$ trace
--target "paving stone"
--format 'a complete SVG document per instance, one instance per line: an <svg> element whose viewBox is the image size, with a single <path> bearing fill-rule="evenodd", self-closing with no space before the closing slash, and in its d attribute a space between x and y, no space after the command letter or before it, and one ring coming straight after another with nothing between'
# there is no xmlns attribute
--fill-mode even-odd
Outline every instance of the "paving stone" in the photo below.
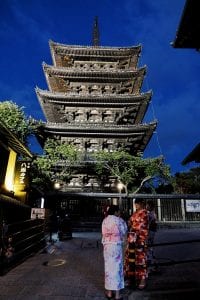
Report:
<svg viewBox="0 0 200 300"><path fill-rule="evenodd" d="M79 233L79 235L71 240L54 243L55 250L52 254L41 252L30 258L3 276L0 276L0 300L68 300L66 299L75 300L104 300L104 268L102 250L102 246L100 242L100 233L90 235L90 233ZM148 279L148 285L144 291L125 289L122 291L124 300L173 300L198 299L200 292L200 262L193 262L170 265L160 266L157 274L150 275ZM184 244L178 247L173 245L169 246L156 247L155 251L158 262L170 262L174 261L200 258L200 243ZM174 242L183 240L196 239L200 237L200 229L170 229L168 230L159 230L156 235L156 242Z"/></svg>

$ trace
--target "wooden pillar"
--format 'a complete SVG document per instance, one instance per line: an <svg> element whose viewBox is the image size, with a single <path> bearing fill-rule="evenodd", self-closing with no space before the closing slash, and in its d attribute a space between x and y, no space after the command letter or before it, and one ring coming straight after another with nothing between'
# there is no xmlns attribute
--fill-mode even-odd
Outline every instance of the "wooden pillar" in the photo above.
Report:
<svg viewBox="0 0 200 300"><path fill-rule="evenodd" d="M182 220L185 221L186 219L185 210L184 199L181 199L181 208L182 216Z"/></svg>
<svg viewBox="0 0 200 300"><path fill-rule="evenodd" d="M158 197L157 202L158 214L157 219L158 217L158 221L161 221L161 202L159 198Z"/></svg>

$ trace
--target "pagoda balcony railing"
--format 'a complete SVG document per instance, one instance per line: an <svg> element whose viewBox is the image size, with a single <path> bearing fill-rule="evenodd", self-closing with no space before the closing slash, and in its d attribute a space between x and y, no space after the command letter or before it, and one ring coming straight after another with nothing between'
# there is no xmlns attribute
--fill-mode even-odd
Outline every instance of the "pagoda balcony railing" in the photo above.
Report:
<svg viewBox="0 0 200 300"><path fill-rule="evenodd" d="M95 99L100 97L103 98L109 98L109 97L113 98L116 102L119 97L119 100L126 98L126 97L131 99L136 97L141 98L142 96L147 94L149 92L145 93L135 94L128 92L124 92L123 94L109 93L102 93L94 94L87 92L84 91L84 93L72 92L73 91L69 92L65 93L66 92L52 92L46 91L42 93L43 95L48 96L48 98L61 98L59 97L68 98L72 97L79 98L87 98L88 100L88 97L93 98ZM45 94L46 92L46 95Z"/></svg>
<svg viewBox="0 0 200 300"><path fill-rule="evenodd" d="M134 74L139 71L141 70L139 69L133 69L135 70L129 69L122 69L118 68L108 69L99 69L94 67L82 68L74 65L70 67L52 67L56 70L57 69L60 71L64 71L72 73L74 72L77 73L94 73L98 74L107 73L105 74L109 73L113 74L113 73L117 74L116 73L122 74L120 73L128 74L126 73Z"/></svg>
<svg viewBox="0 0 200 300"><path fill-rule="evenodd" d="M103 98L106 98L111 97L117 101L117 98L121 98L123 99L126 97L131 98L131 99L136 97L139 98L140 98L150 93L151 95L152 91L151 90L146 92L142 92L138 94L134 94L125 92L123 94L107 93L103 93L105 94L99 93L98 95L89 93L88 92L80 93L75 92L71 91L67 92L56 92L47 90L43 90L37 87L36 90L38 93L49 97L50 98L52 98L52 94L54 98L65 97L69 98L73 96L73 97L80 98L88 98L88 96L91 98L96 98L100 96Z"/></svg>
<svg viewBox="0 0 200 300"><path fill-rule="evenodd" d="M49 122L47 123L47 127L51 127L52 126L58 128L66 128L66 124L67 125L67 129L74 128L74 127L78 127L83 128L83 125L85 129L88 128L95 128L93 127L99 128L103 127L106 128L110 128L110 127L118 129L121 128L121 129L132 128L139 128L144 127L144 128L150 125L154 125L156 121L156 119L154 122L146 123L121 125L117 125L112 123L91 123L86 122L76 123L75 122L72 124L65 123Z"/></svg>

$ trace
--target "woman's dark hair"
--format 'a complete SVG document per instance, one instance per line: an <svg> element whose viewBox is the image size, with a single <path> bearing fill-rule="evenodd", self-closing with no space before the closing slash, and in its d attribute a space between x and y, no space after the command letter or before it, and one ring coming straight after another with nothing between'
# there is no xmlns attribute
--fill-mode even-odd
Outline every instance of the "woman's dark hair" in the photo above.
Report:
<svg viewBox="0 0 200 300"><path fill-rule="evenodd" d="M110 205L110 206L107 213L109 214L107 215L114 215L116 211L117 213L119 210L119 206L117 205Z"/></svg>
<svg viewBox="0 0 200 300"><path fill-rule="evenodd" d="M152 200L148 200L150 201L147 201L147 205L148 205L150 209L154 209L155 208L155 204Z"/></svg>
<svg viewBox="0 0 200 300"><path fill-rule="evenodd" d="M133 203L138 204L143 204L144 206L145 202L144 199L139 198L135 199L135 202Z"/></svg>

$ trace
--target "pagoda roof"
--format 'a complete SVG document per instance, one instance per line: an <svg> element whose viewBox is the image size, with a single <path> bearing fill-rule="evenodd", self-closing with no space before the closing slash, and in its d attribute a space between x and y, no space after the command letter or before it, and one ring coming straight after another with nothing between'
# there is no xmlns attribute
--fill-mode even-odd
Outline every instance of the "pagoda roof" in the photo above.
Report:
<svg viewBox="0 0 200 300"><path fill-rule="evenodd" d="M82 123L78 125L77 124L71 125L73 124L57 123L51 123L49 122L45 124L44 128L44 132L47 132L53 134L65 136L91 136L91 137L95 136L101 137L99 136L106 137L104 136L121 137L130 137L136 135L143 135L146 133L152 134L155 129L157 125L157 121L155 121L148 124L126 125L121 125L99 124L84 124Z"/></svg>
<svg viewBox="0 0 200 300"><path fill-rule="evenodd" d="M116 95L110 94L100 96L102 97L92 95L90 94L86 95L82 95L73 93L69 94L63 93L55 93L41 90L37 88L36 93L42 109L47 120L56 122L61 116L59 112L57 110L56 116L52 106L56 107L58 105L64 105L70 107L95 107L118 108L122 108L127 107L125 108L137 110L137 115L134 123L139 123L143 118L146 111L152 95L152 91L151 91L137 95L130 94L122 95Z"/></svg>
<svg viewBox="0 0 200 300"><path fill-rule="evenodd" d="M79 68L74 68L68 67L70 68L64 67L57 67L49 65L45 63L43 63L43 69L45 73L53 75L60 75L69 78L76 78L80 79L79 82L82 78L89 77L94 78L92 77L108 78L112 78L117 79L126 78L128 79L134 76L143 75L145 75L146 71L146 66L144 66L136 70L87 70L89 71L84 70L84 71Z"/></svg>
<svg viewBox="0 0 200 300"><path fill-rule="evenodd" d="M141 51L141 45L125 47L120 47L98 46L90 46L72 45L68 45L60 43L53 42L51 39L49 42L52 57L55 65L56 61L55 56L57 54L63 54L73 56L77 56L81 57L82 56L95 57L99 57L99 56L115 58L115 60L116 60L122 57L127 57L135 55L139 55Z"/></svg>
<svg viewBox="0 0 200 300"><path fill-rule="evenodd" d="M139 103L142 101L147 101L149 102L152 96L152 92L151 90L145 93L137 94L138 95L130 94L104 94L100 95L88 94L79 94L71 92L71 93L58 92L54 92L47 90L43 90L37 87L35 88L36 92L39 97L44 100L51 102L59 103L64 104L71 103L69 104L86 103L90 104L88 103L103 105L108 104L121 105L123 106L127 104Z"/></svg>
<svg viewBox="0 0 200 300"><path fill-rule="evenodd" d="M57 67L46 65L48 64L43 64L43 67L46 78L47 83L50 90L54 90L56 86L56 81L58 77L63 80L70 80L74 82L78 82L103 83L118 83L130 81L131 79L136 78L137 85L137 89L140 89L142 84L143 78L146 73L146 66L143 67L136 70L116 71L81 71L80 69L64 68Z"/></svg>
<svg viewBox="0 0 200 300"><path fill-rule="evenodd" d="M46 123L44 127L41 128L40 138L40 142L42 142L41 138L46 139L44 138L55 136L70 137L74 137L74 138L78 137L93 138L91 137L98 138L107 138L122 139L126 140L129 145L137 145L135 151L143 151L148 143L157 125L156 121L148 124L128 125L121 125L123 126L115 125L106 125L92 124L89 126L88 124L72 125L57 123Z"/></svg>

